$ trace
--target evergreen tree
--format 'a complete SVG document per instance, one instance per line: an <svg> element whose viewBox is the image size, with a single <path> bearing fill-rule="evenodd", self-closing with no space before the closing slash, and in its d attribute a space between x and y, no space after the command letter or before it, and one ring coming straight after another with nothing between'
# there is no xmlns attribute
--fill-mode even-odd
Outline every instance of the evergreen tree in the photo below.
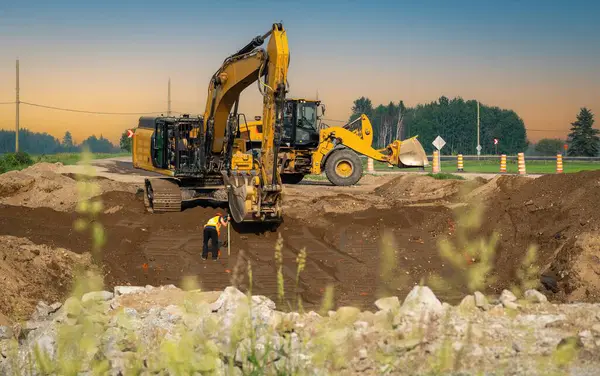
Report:
<svg viewBox="0 0 600 376"><path fill-rule="evenodd" d="M132 138L129 138L128 135L128 130L125 130L122 134L120 140L120 148L128 152L131 152L132 146Z"/></svg>
<svg viewBox="0 0 600 376"><path fill-rule="evenodd" d="M577 116L577 120L571 124L571 132L568 137L568 142L569 146L568 151L568 156L587 156L592 157L598 155L600 139L598 135L600 131L593 128L594 119L591 111L584 107Z"/></svg>
<svg viewBox="0 0 600 376"><path fill-rule="evenodd" d="M65 151L69 152L73 150L74 148L74 146L72 136L70 132L68 131L66 131L62 141L62 145L65 150Z"/></svg>

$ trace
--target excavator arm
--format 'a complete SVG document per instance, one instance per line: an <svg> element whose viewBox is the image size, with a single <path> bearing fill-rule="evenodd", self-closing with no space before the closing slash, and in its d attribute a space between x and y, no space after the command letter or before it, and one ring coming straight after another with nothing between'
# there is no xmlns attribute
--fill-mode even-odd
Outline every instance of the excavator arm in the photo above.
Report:
<svg viewBox="0 0 600 376"><path fill-rule="evenodd" d="M201 151L202 169L207 170L213 156L219 155L224 156L226 170L222 171L225 183L228 187L230 212L236 222L253 221L278 220L281 215L280 199L282 187L277 165L277 157L283 120L283 105L285 100L289 54L286 32L281 24L274 24L269 32L255 38L241 50L226 59L210 81L203 126L204 147ZM232 151L234 138L237 131L237 106L241 92L257 80L263 97L263 131L260 158L254 164L250 174L238 172L232 164ZM269 40L266 51L259 48L268 36Z"/></svg>

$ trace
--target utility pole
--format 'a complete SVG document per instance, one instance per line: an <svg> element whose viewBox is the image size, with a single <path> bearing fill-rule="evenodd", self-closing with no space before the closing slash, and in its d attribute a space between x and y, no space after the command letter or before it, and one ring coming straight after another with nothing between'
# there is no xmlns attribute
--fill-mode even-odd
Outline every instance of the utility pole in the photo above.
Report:
<svg viewBox="0 0 600 376"><path fill-rule="evenodd" d="M171 82L169 77L168 84L168 109L167 116L171 116Z"/></svg>
<svg viewBox="0 0 600 376"><path fill-rule="evenodd" d="M16 62L16 119L15 127L16 125L15 140L15 153L19 153L19 130L20 126L19 121L19 107L20 103L19 92L20 88L19 87L19 59L17 59Z"/></svg>
<svg viewBox="0 0 600 376"><path fill-rule="evenodd" d="M481 153L480 136L480 112L479 101L477 101L477 153L478 157L479 157Z"/></svg>

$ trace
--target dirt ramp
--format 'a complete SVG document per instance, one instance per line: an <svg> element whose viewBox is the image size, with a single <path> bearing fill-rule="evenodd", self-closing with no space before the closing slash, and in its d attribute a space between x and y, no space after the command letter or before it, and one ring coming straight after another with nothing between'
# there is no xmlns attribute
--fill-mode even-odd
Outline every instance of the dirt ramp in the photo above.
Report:
<svg viewBox="0 0 600 376"><path fill-rule="evenodd" d="M461 189L469 188L470 190L482 184L480 181L469 181L449 179L437 179L427 176L412 174L406 174L398 177L382 185L374 190L374 194L392 201L401 201L406 202L425 201L448 200L453 198L462 192Z"/></svg>
<svg viewBox="0 0 600 376"><path fill-rule="evenodd" d="M71 211L81 197L88 198L95 194L81 195L77 187L77 180L72 176L64 175L57 172L63 165L59 163L38 163L20 171L12 171L0 175L0 203L15 206L23 206L32 208L45 207L60 211ZM95 179L94 183L98 188L97 194L112 191L122 191L135 192L136 188L132 185L117 182L107 179Z"/></svg>
<svg viewBox="0 0 600 376"><path fill-rule="evenodd" d="M51 303L62 301L70 289L74 271L79 266L86 267L90 265L90 255L79 255L62 248L53 248L43 245L37 245L26 239L12 236L0 236L0 319L9 317L13 319L26 319L32 312L38 301L42 300Z"/></svg>

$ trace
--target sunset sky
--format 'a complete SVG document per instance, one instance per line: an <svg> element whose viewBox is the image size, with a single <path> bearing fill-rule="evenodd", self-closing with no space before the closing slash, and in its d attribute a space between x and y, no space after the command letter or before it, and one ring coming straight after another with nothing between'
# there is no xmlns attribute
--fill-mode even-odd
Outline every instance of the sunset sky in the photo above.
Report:
<svg viewBox="0 0 600 376"><path fill-rule="evenodd" d="M314 97L317 91L327 107L326 118L347 120L354 99L366 95L376 104L403 101L409 106L435 100L441 96L479 99L482 103L515 110L524 120L531 140L547 137L565 137L580 108L587 105L596 115L596 127L600 127L600 1L569 1L557 6L548 1L349 1L124 1L0 1L0 103L15 101L15 59L20 59L22 101L57 107L104 112L151 112L167 110L167 81L171 78L173 111L203 113L209 79L225 58L242 47L254 37L269 30L272 23L282 21L288 32L291 57L289 82L292 96ZM47 132L59 138L69 129L77 142L92 134L102 135L116 142L122 131L137 124L138 115L95 115L64 112L21 105L21 128ZM261 112L261 100L255 84L245 91L240 108L249 118ZM0 129L14 129L15 105L0 105Z"/></svg>

